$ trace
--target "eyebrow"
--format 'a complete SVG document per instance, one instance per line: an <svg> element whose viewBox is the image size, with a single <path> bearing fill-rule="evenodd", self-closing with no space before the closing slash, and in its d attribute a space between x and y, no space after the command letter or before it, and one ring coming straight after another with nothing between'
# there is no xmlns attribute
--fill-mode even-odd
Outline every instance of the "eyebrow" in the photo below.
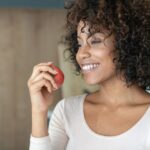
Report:
<svg viewBox="0 0 150 150"><path fill-rule="evenodd" d="M95 37L95 34L88 36L87 40L88 39L92 37ZM83 39L81 37L77 35L78 40L79 39Z"/></svg>

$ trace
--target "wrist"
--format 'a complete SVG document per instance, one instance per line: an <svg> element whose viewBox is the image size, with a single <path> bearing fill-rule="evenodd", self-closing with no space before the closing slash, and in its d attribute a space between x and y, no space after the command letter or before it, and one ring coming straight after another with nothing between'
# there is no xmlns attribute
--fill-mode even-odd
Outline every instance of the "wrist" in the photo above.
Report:
<svg viewBox="0 0 150 150"><path fill-rule="evenodd" d="M43 137L48 135L48 125L47 127L48 123L48 119L47 114L46 112L42 113L44 112L40 113L42 112L38 113L32 112L32 136L37 137Z"/></svg>
<svg viewBox="0 0 150 150"><path fill-rule="evenodd" d="M31 109L32 113L32 115L38 115L43 116L48 114L48 109L43 110L32 107L32 111Z"/></svg>

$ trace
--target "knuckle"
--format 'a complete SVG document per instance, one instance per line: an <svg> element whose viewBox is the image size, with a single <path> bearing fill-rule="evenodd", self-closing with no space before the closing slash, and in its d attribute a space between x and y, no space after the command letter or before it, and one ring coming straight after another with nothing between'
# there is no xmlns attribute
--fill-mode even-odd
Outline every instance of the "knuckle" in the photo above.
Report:
<svg viewBox="0 0 150 150"><path fill-rule="evenodd" d="M33 67L36 68L37 68L42 64L38 63L40 64L37 64Z"/></svg>
<svg viewBox="0 0 150 150"><path fill-rule="evenodd" d="M47 79L49 79L49 75L45 72L43 72L42 75L44 77Z"/></svg>
<svg viewBox="0 0 150 150"><path fill-rule="evenodd" d="M48 78L49 79L50 79L50 75L46 72L41 73L43 74L43 76Z"/></svg>
<svg viewBox="0 0 150 150"><path fill-rule="evenodd" d="M54 69L50 67L49 70L50 72L54 72L55 70Z"/></svg>
<svg viewBox="0 0 150 150"><path fill-rule="evenodd" d="M45 72L42 72L41 75L44 76L45 76Z"/></svg>
<svg viewBox="0 0 150 150"><path fill-rule="evenodd" d="M48 69L48 66L43 66L46 71L48 71L49 67Z"/></svg>
<svg viewBox="0 0 150 150"><path fill-rule="evenodd" d="M36 67L35 65L33 69L34 71L37 70L44 71L48 71L49 69L49 67L47 66L36 65Z"/></svg>

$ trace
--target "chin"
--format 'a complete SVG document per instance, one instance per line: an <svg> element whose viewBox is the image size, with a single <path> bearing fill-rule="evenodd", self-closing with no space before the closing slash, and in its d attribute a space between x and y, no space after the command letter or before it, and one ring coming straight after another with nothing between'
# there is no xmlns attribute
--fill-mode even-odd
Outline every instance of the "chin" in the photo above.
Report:
<svg viewBox="0 0 150 150"><path fill-rule="evenodd" d="M100 81L89 79L84 79L85 83L89 85L96 85L100 83Z"/></svg>

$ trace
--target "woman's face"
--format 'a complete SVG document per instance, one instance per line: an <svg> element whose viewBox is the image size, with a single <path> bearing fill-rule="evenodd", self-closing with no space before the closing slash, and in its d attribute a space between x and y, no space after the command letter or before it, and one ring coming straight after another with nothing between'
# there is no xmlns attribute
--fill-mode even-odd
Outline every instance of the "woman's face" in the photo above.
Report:
<svg viewBox="0 0 150 150"><path fill-rule="evenodd" d="M89 34L88 29L88 25L86 25L83 31L85 32L81 32L81 30L84 25L85 24L81 21L80 20L77 31L78 35L78 39L79 48L76 57L76 59L81 69L81 71L86 82L86 83L91 84L98 84L111 79L115 74L115 64L113 63L114 53L113 54L114 46L114 36L112 35L106 38L104 42L104 37L105 39L106 35L102 33L97 33L93 35L90 37L88 37Z"/></svg>

